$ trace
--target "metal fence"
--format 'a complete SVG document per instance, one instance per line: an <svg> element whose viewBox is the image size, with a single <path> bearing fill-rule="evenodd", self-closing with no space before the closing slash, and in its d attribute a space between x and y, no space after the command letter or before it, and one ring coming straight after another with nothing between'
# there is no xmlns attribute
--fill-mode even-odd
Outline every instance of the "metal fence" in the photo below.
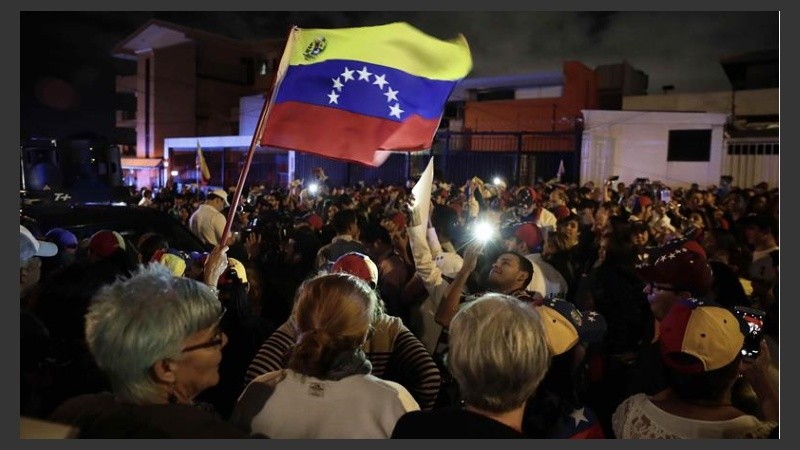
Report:
<svg viewBox="0 0 800 450"><path fill-rule="evenodd" d="M728 175L733 177L734 185L749 187L761 182L767 182L770 186L775 187L779 185L779 138L731 138L726 140L726 150L723 154L722 161L722 175Z"/></svg>
<svg viewBox="0 0 800 450"><path fill-rule="evenodd" d="M322 167L328 176L330 185L352 185L362 181L367 185L384 184L403 185L410 179L417 177L425 168L431 155L435 157L434 164L437 174L443 179L460 185L475 175L487 181L499 176L509 184L532 184L540 180L546 181L556 176L562 161L564 165L563 182L578 182L581 132L577 130L572 132L529 133L515 132L438 132L431 150L410 153L400 152L392 154L384 164L374 169L357 164L338 161L311 154L295 153L295 178L310 179L314 167Z"/></svg>

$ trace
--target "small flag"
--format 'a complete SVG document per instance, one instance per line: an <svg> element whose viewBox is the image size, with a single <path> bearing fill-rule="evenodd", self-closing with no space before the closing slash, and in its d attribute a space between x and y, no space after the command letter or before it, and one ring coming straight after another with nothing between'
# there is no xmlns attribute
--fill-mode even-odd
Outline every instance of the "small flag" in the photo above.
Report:
<svg viewBox="0 0 800 450"><path fill-rule="evenodd" d="M210 181L211 175L207 164L203 154L201 146L198 139L197 144L197 161L196 163L199 168L202 178L202 184L204 185Z"/></svg>
<svg viewBox="0 0 800 450"><path fill-rule="evenodd" d="M429 216L434 169L433 164L433 157L432 155L425 170L421 174L419 179L412 189L414 200L412 207L415 211L419 213L419 216L424 222Z"/></svg>
<svg viewBox="0 0 800 450"><path fill-rule="evenodd" d="M429 149L439 125L446 101L456 84L470 72L472 63L469 47L463 35L449 41L443 41L428 35L406 23L393 23L379 26L335 29L292 29L279 67L276 86L267 109L264 131L260 137L262 145L313 153L332 158L356 162L375 167L383 162L392 150L408 151Z"/></svg>
<svg viewBox="0 0 800 450"><path fill-rule="evenodd" d="M557 172L556 176L559 182L560 182L562 177L565 172L565 169L563 159L561 159L560 162Z"/></svg>

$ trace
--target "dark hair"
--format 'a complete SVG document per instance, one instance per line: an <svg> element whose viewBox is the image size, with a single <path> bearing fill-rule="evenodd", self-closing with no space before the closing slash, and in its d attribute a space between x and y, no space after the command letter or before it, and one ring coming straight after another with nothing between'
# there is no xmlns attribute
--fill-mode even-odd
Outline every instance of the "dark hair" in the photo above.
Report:
<svg viewBox="0 0 800 450"><path fill-rule="evenodd" d="M352 225L358 223L358 219L355 211L348 209L341 209L335 213L332 219L332 223L337 233L342 234L347 232Z"/></svg>
<svg viewBox="0 0 800 450"><path fill-rule="evenodd" d="M588 199L583 198L585 199L581 199L576 208L578 211L586 209L590 209L594 212L597 208L599 203L594 200Z"/></svg>
<svg viewBox="0 0 800 450"><path fill-rule="evenodd" d="M520 270L524 271L528 273L528 275L524 281L523 288L527 288L531 281L534 273L534 268L532 262L525 257L521 254L515 251L503 251L497 255L496 259L503 255L507 254L515 256L517 259Z"/></svg>
<svg viewBox="0 0 800 450"><path fill-rule="evenodd" d="M605 249L606 255L603 264L607 266L626 266L633 267L636 261L636 250L629 233L618 232L608 232L603 235L603 239L606 239L606 245Z"/></svg>
<svg viewBox="0 0 800 450"><path fill-rule="evenodd" d="M384 226L378 223L370 222L361 230L360 239L363 243L371 244L377 241L380 241L387 245L391 246L392 244L391 236Z"/></svg>
<svg viewBox="0 0 800 450"><path fill-rule="evenodd" d="M437 204L433 209L431 217L431 222L439 235L444 237L451 238L454 236L458 221L458 217L456 211L451 207Z"/></svg>
<svg viewBox="0 0 800 450"><path fill-rule="evenodd" d="M670 369L667 365L667 384L680 400L708 400L713 401L720 400L736 378L741 355L738 355L732 362L716 370L692 374L686 374ZM698 362L696 357L686 354L677 354L670 357L677 362L681 359L685 359L687 364Z"/></svg>
<svg viewBox="0 0 800 450"><path fill-rule="evenodd" d="M155 253L160 250L166 250L169 248L169 244L165 236L157 233L151 232L143 235L139 238L137 247L142 258L142 262L146 264L150 261Z"/></svg>
<svg viewBox="0 0 800 450"><path fill-rule="evenodd" d="M562 218L557 220L557 228L558 228L562 227L568 223L568 222L573 221L580 225L581 222L578 216L574 213L570 212L568 215Z"/></svg>

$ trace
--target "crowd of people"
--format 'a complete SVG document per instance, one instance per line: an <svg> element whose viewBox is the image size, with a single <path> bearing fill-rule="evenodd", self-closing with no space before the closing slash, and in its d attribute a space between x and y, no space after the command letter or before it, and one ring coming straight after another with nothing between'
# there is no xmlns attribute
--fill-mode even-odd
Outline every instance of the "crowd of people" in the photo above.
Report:
<svg viewBox="0 0 800 450"><path fill-rule="evenodd" d="M75 426L80 437L455 438L778 438L779 251L778 240L778 190L763 184L746 188L733 185L674 187L640 178L628 184L610 179L601 185L551 182L514 186L473 178L460 185L435 177L429 199L415 199L409 186L331 186L320 168L313 183L294 182L287 187L252 184L244 190L227 237L223 236L234 189L143 189L132 203L171 215L202 240L208 252L176 250L163 235L122 236L119 230L104 230L81 238L64 229L41 230L34 221L20 217L21 415Z"/></svg>

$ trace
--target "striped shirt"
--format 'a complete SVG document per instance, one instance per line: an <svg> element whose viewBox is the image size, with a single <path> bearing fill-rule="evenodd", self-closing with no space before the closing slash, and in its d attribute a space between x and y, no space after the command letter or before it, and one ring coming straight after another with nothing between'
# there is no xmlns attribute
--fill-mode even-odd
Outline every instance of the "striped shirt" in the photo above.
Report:
<svg viewBox="0 0 800 450"><path fill-rule="evenodd" d="M441 379L439 370L432 357L423 344L405 326L399 318L383 314L374 324L374 333L365 345L364 350L372 365L372 374L377 377L399 383L408 390L423 410L430 409L434 406L440 389ZM249 383L255 378L263 374L285 368L296 339L297 332L290 319L280 327L263 343L246 372L245 383Z"/></svg>

